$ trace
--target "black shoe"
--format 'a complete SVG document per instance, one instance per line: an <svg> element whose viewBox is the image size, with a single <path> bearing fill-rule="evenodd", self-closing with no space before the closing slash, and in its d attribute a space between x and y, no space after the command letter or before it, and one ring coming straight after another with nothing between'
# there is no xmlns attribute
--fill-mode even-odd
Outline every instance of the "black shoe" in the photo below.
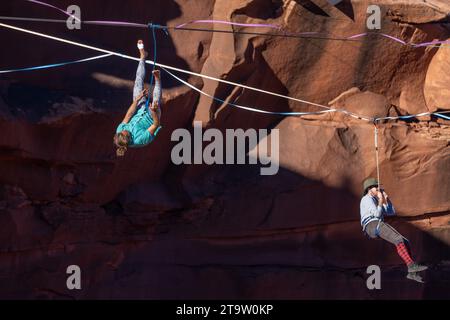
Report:
<svg viewBox="0 0 450 320"><path fill-rule="evenodd" d="M412 264L408 266L408 273L414 273L423 271L428 269L428 267L427 266L423 266L416 263L412 263Z"/></svg>

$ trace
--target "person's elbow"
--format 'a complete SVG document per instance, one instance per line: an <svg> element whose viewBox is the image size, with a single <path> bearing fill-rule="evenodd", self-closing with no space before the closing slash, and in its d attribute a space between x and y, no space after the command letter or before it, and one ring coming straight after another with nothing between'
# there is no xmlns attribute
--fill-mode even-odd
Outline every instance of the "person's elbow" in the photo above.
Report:
<svg viewBox="0 0 450 320"><path fill-rule="evenodd" d="M148 132L153 136L155 135L155 133L157 130L159 126L159 123L156 123L156 121L148 128Z"/></svg>

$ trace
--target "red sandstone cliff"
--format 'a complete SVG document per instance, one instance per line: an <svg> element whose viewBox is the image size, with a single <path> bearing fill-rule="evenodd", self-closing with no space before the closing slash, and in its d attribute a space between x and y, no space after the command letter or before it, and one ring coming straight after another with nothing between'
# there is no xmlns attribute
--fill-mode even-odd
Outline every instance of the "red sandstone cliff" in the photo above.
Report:
<svg viewBox="0 0 450 320"><path fill-rule="evenodd" d="M387 122L380 127L381 178L400 215L391 221L411 242L416 258L430 265L425 286L406 280L401 262L389 244L365 239L359 227L359 203L362 179L376 174L372 125L337 114L299 118L264 115L219 105L174 81L166 74L162 74L165 87L163 113L164 129L150 147L129 151L124 159L115 159L111 136L131 101L132 87L136 64L116 57L57 69L0 76L0 298L407 298L448 298L450 247L450 122L431 118L408 122ZM400 115L449 109L450 52L447 47L410 48L381 37L366 37L360 42L351 42L178 31L172 31L169 36L158 34L158 62L323 104L328 104L370 116ZM322 11L313 10L305 1L258 0L96 1L79 0L85 20L121 20L175 25L189 20L210 18L250 23L276 23L289 32L317 31L333 36L348 36L365 31L367 1L352 1L347 5L335 7L322 0L313 1ZM257 165L215 166L198 165L174 166L170 160L172 130L192 127L193 121L203 121L205 126L219 128L280 128L280 172L274 176L260 176ZM416 43L450 38L448 1L374 1L383 9L382 32ZM0 70L85 58L97 53L0 28L1 49ZM134 55L136 39L143 38L150 47L150 36L147 30L85 26L79 31L69 31L62 25L22 22L11 24ZM220 98L270 111L314 111L313 107L192 77L189 82ZM60 13L21 1L2 1L0 15L62 18ZM383 270L383 291L371 293L365 286L365 267L379 263ZM83 290L75 292L66 289L66 266L77 264L83 271ZM60 1L57 5L64 8L73 1Z"/></svg>

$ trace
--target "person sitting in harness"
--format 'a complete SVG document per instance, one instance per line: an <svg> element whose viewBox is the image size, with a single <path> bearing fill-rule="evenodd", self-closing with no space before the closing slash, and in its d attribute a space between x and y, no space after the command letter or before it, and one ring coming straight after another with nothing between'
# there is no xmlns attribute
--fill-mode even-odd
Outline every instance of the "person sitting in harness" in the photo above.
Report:
<svg viewBox="0 0 450 320"><path fill-rule="evenodd" d="M384 222L384 216L391 216L395 215L395 209L386 192L379 187L377 179L373 178L368 178L363 183L363 196L360 203L361 226L365 234L372 239L382 238L396 246L397 252L408 268L408 278L412 279L414 277L415 273L426 270L428 267L417 264L412 258L409 246L408 240L405 238L389 224Z"/></svg>

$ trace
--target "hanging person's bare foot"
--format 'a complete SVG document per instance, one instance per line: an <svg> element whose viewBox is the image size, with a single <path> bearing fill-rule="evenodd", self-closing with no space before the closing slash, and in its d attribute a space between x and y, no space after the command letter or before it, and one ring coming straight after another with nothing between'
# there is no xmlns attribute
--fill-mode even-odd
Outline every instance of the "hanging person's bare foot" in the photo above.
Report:
<svg viewBox="0 0 450 320"><path fill-rule="evenodd" d="M144 48L144 44L142 40L138 40L137 46L139 50L140 54L140 59L143 60L147 58L148 54L148 53Z"/></svg>
<svg viewBox="0 0 450 320"><path fill-rule="evenodd" d="M160 70L156 70L152 71L153 74L156 79L160 79Z"/></svg>

